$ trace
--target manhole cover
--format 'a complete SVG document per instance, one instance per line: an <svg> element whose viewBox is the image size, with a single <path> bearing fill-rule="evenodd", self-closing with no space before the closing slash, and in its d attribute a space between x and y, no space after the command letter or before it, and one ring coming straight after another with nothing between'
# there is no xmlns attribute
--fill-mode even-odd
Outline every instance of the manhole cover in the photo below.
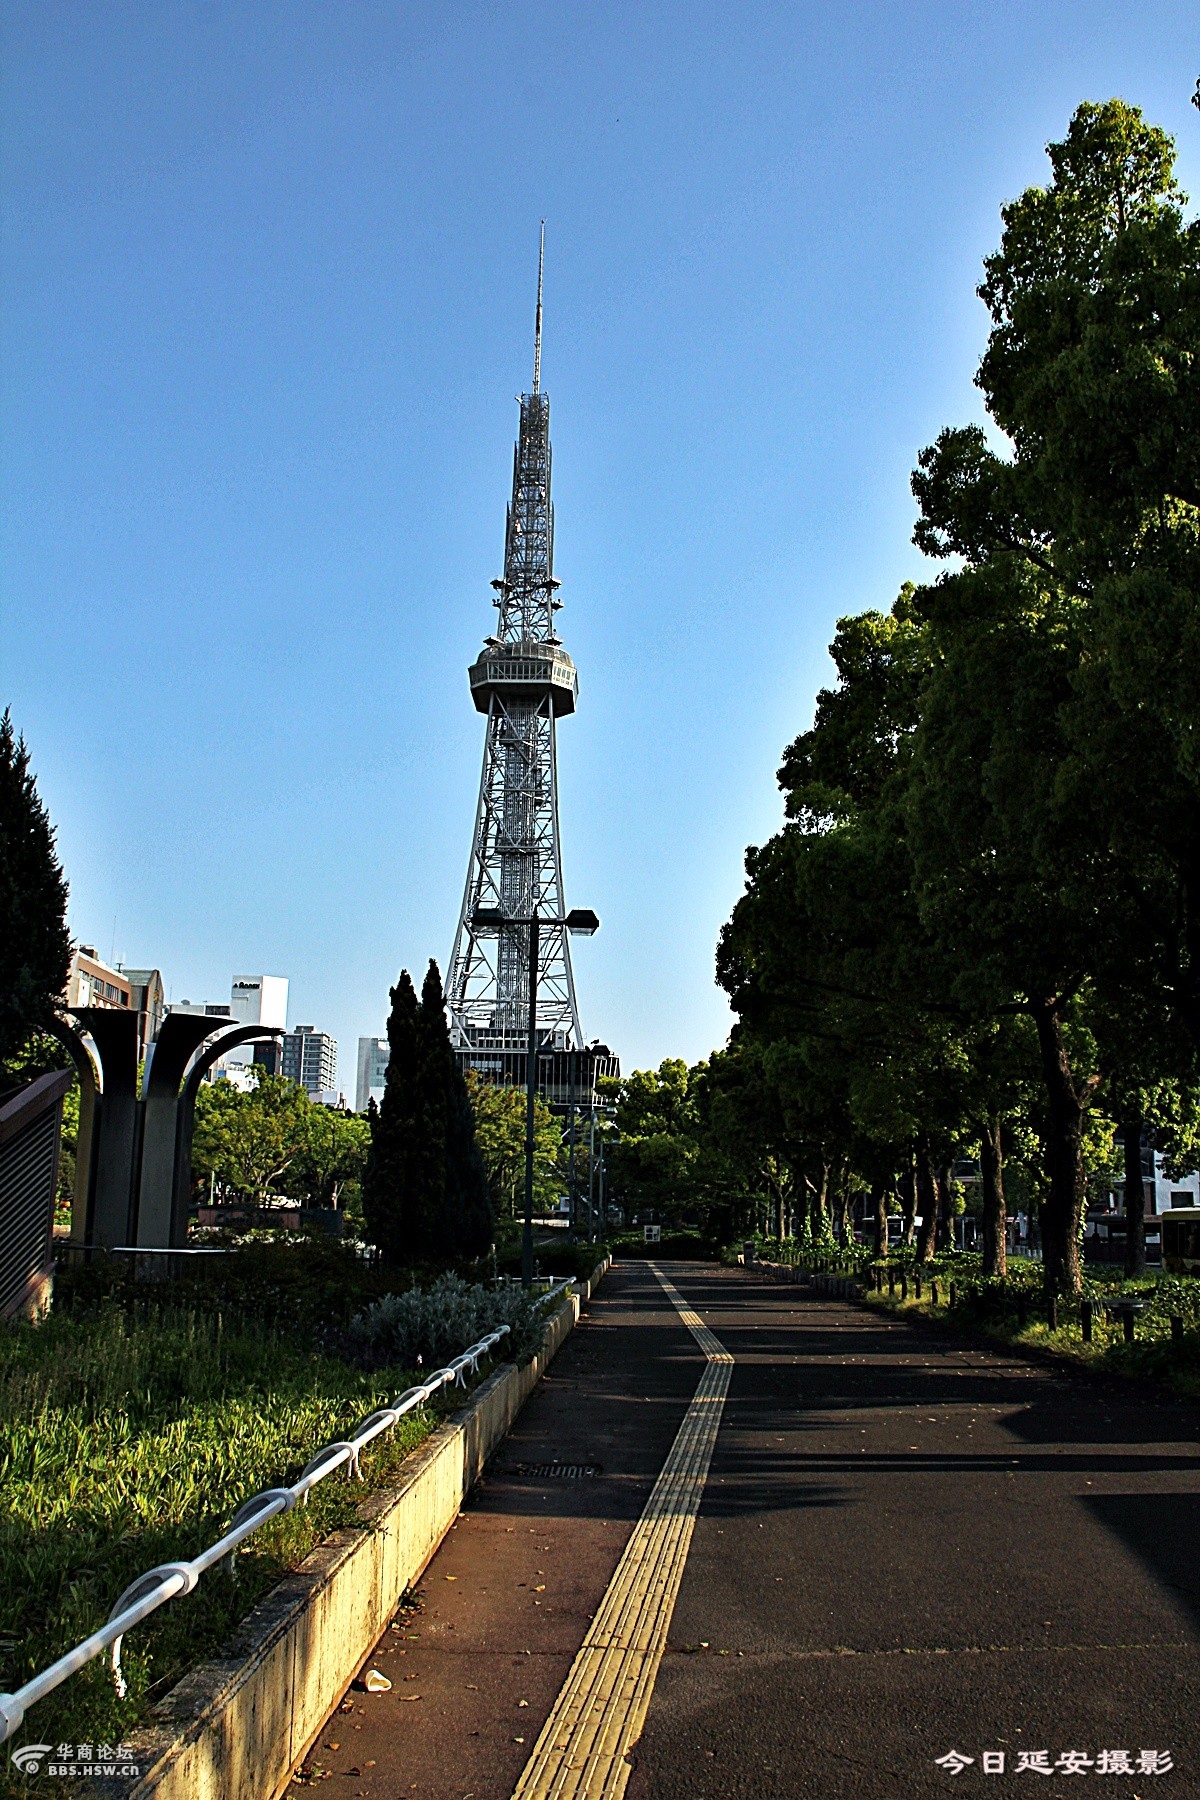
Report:
<svg viewBox="0 0 1200 1800"><path fill-rule="evenodd" d="M594 1477L600 1473L600 1465L584 1464L547 1463L549 1464L518 1464L512 1466L505 1472L512 1475L540 1479L556 1479L575 1480Z"/></svg>

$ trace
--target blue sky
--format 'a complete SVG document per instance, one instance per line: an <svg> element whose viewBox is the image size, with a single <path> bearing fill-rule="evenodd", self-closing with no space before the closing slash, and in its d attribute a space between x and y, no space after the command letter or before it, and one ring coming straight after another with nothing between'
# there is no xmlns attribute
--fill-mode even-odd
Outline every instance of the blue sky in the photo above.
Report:
<svg viewBox="0 0 1200 1800"><path fill-rule="evenodd" d="M971 379L986 325L974 288L1004 200L1046 173L1043 151L1081 99L1123 95L1178 135L1183 184L1200 191L1200 116L1187 104L1200 64L1195 1L797 4L376 4L369 0L112 0L2 4L3 417L1 694L28 740L71 884L72 932L133 965L159 965L174 999L224 999L234 972L289 975L292 1019L334 1032L349 1086L357 1034L380 1031L397 969L447 961L465 872L483 736L464 673L491 621L519 389L529 382L538 219L547 218L545 386L551 397L562 634L580 669L580 707L558 738L568 901L600 912L602 933L576 950L583 1021L633 1068L723 1043L729 1017L712 977L715 936L741 889L743 851L779 824L776 764L830 670L824 651L838 615L888 603L922 562L911 546L910 467L943 424L979 416Z"/></svg>

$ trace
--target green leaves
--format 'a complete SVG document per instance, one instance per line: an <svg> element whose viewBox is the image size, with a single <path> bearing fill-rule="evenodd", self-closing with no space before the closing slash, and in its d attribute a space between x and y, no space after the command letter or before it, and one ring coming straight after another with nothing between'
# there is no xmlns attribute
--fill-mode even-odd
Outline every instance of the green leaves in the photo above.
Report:
<svg viewBox="0 0 1200 1800"><path fill-rule="evenodd" d="M474 1127L496 1213L516 1217L524 1190L526 1098L525 1090L488 1083L475 1070L467 1071L466 1085L474 1120ZM562 1188L563 1176L559 1167L563 1148L563 1127L539 1095L535 1100L534 1204L537 1211L547 1211Z"/></svg>

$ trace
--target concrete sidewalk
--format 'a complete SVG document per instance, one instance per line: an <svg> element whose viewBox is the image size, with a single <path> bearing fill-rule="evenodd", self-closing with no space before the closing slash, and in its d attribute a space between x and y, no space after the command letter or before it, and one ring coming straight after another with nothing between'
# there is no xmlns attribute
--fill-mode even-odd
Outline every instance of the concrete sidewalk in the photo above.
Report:
<svg viewBox="0 0 1200 1800"><path fill-rule="evenodd" d="M373 1697L352 1689L306 1765L330 1794L508 1800L649 1493L696 1386L704 1360L657 1281L643 1264L613 1268L520 1415L514 1429L423 1577L417 1604L381 1642L371 1661L393 1681L393 1692ZM308 1791L297 1781L288 1794Z"/></svg>
<svg viewBox="0 0 1200 1800"><path fill-rule="evenodd" d="M672 1264L664 1270L735 1359L733 1381L644 1733L633 1754L628 1800L903 1799L944 1791L1023 1793L1032 1783L1015 1773L1022 1752L1083 1758L1079 1772L1114 1796L1200 1795L1200 1413L1125 1387L1078 1380L762 1279L750 1271ZM426 1574L417 1606L386 1635L373 1660L395 1684L387 1696L351 1692L309 1763L330 1794L506 1800L513 1792L696 1388L704 1358L646 1264L613 1269ZM1100 1752L1169 1751L1171 1772L1100 1775ZM1033 1791L1076 1793L1062 1765ZM953 1749L973 1758L956 1777L934 1761ZM984 1773L983 1753L1005 1757L1004 1774Z"/></svg>

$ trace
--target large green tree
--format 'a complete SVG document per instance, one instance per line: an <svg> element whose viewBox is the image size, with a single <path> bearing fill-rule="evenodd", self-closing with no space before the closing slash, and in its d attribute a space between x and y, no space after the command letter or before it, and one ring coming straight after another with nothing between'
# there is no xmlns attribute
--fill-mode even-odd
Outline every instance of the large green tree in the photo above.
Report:
<svg viewBox="0 0 1200 1800"><path fill-rule="evenodd" d="M1048 1109L1047 1278L1054 1287L1077 1288L1085 1113L1115 1076L1137 1014L1169 1006L1196 1042L1200 1029L1200 811L1195 754L1200 701L1192 674L1200 624L1200 229L1184 220L1169 138L1119 100L1078 108L1064 141L1048 146L1054 179L1004 208L1005 233L980 290L993 322L977 381L1008 444L1002 455L977 426L945 432L922 457L913 485L922 511L915 538L930 554L962 558L965 566L923 596L940 654L924 688L912 827L920 908L939 936L954 934L959 977L991 994L993 1006L1022 1006L1036 1024ZM1174 1033L1161 1015L1149 1035L1168 1060Z"/></svg>
<svg viewBox="0 0 1200 1800"><path fill-rule="evenodd" d="M4 1068L33 1033L46 1029L67 984L72 950L66 924L67 885L55 849L55 836L30 767L29 753L23 738L17 737L7 709L0 720L0 1086L4 1081Z"/></svg>

